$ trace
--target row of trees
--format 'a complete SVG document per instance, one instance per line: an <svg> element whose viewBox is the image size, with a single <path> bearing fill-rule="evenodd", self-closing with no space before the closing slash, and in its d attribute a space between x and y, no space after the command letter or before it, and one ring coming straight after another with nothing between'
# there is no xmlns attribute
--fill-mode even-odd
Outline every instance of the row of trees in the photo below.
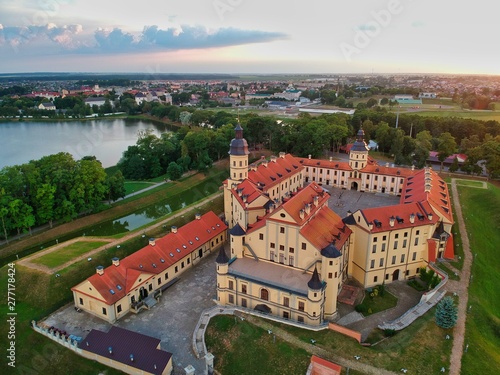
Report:
<svg viewBox="0 0 500 375"><path fill-rule="evenodd" d="M0 221L3 237L7 240L10 233L14 231L18 233L29 231L35 225L40 225L48 223L51 228L54 221L68 221L83 213L91 212L98 209L104 199L115 200L125 195L124 180L121 172L111 176L106 174L100 162L93 157L85 157L80 160L74 160L71 154L63 152L43 157L25 164L6 167L0 170Z"/></svg>

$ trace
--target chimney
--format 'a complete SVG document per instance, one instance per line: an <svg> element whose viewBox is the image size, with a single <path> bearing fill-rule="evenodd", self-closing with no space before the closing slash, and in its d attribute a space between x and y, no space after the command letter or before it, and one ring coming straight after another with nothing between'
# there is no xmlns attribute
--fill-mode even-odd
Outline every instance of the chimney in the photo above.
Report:
<svg viewBox="0 0 500 375"><path fill-rule="evenodd" d="M275 205L276 204L272 203L270 204L268 209L269 213L273 212L275 208Z"/></svg>
<svg viewBox="0 0 500 375"><path fill-rule="evenodd" d="M149 241L149 245L154 246L155 246L155 238L150 238Z"/></svg>
<svg viewBox="0 0 500 375"><path fill-rule="evenodd" d="M279 155L280 158L285 158L285 152L280 152Z"/></svg>
<svg viewBox="0 0 500 375"><path fill-rule="evenodd" d="M368 225L370 232L373 228L373 223L371 222L369 223L368 224Z"/></svg>
<svg viewBox="0 0 500 375"><path fill-rule="evenodd" d="M319 203L319 196L314 196L313 199L313 204L317 207Z"/></svg>
<svg viewBox="0 0 500 375"><path fill-rule="evenodd" d="M248 196L249 195L243 195L242 198L243 202L245 202L246 204Z"/></svg>
<svg viewBox="0 0 500 375"><path fill-rule="evenodd" d="M386 167L389 167L389 163L386 163Z"/></svg>
<svg viewBox="0 0 500 375"><path fill-rule="evenodd" d="M112 260L112 264L115 266L119 266L119 258L117 257L113 257Z"/></svg>
<svg viewBox="0 0 500 375"><path fill-rule="evenodd" d="M134 360L134 355L132 354L130 354L130 361L133 362Z"/></svg>
<svg viewBox="0 0 500 375"><path fill-rule="evenodd" d="M415 166L413 164L411 167L412 172L413 171L415 170Z"/></svg>
<svg viewBox="0 0 500 375"><path fill-rule="evenodd" d="M177 227L176 226L172 226L171 228L171 232L175 234L176 232L177 234Z"/></svg>
<svg viewBox="0 0 500 375"><path fill-rule="evenodd" d="M272 163L273 162L276 162L277 158L276 156L272 155L270 159Z"/></svg>
<svg viewBox="0 0 500 375"><path fill-rule="evenodd" d="M102 266L97 266L96 269L96 273L99 275L103 275L104 273L104 267Z"/></svg>
<svg viewBox="0 0 500 375"><path fill-rule="evenodd" d="M308 215L310 212L311 205L308 203L305 205L305 213Z"/></svg>
<svg viewBox="0 0 500 375"><path fill-rule="evenodd" d="M311 156L313 155L309 154L308 157L308 159L311 159Z"/></svg>
<svg viewBox="0 0 500 375"><path fill-rule="evenodd" d="M329 161L332 162L333 161L333 157L329 157Z"/></svg>
<svg viewBox="0 0 500 375"><path fill-rule="evenodd" d="M433 217L432 213L429 213L427 214L428 220L432 221Z"/></svg>
<svg viewBox="0 0 500 375"><path fill-rule="evenodd" d="M300 219L304 219L305 215L305 213L304 209L302 209L299 211L299 215Z"/></svg>
<svg viewBox="0 0 500 375"><path fill-rule="evenodd" d="M195 218L196 220L200 220L201 218L201 214L200 213L196 213L195 216Z"/></svg>
<svg viewBox="0 0 500 375"><path fill-rule="evenodd" d="M389 220L389 223L392 228L394 226L395 220L394 216L391 216Z"/></svg>
<svg viewBox="0 0 500 375"><path fill-rule="evenodd" d="M416 214L412 213L410 215L410 223L411 223L413 224L415 220L415 215Z"/></svg>
<svg viewBox="0 0 500 375"><path fill-rule="evenodd" d="M265 167L269 166L268 165L268 161L267 160L263 160L262 165Z"/></svg>
<svg viewBox="0 0 500 375"><path fill-rule="evenodd" d="M110 347L108 347L109 354L112 354L113 352L111 345Z"/></svg>

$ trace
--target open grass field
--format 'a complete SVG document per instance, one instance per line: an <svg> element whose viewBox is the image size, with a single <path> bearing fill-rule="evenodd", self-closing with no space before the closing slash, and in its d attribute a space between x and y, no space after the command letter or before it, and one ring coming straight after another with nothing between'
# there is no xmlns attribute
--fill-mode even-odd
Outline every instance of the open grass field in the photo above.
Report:
<svg viewBox="0 0 500 375"><path fill-rule="evenodd" d="M500 366L500 268L498 260L498 244L500 244L500 189L488 183L488 190L478 189L458 186L458 189L466 225L469 233L469 237L472 254L477 254L474 259L471 272L473 278L469 287L469 304L472 308L467 318L465 344L469 343L468 351L464 355L462 361L462 374L494 374L499 372Z"/></svg>
<svg viewBox="0 0 500 375"><path fill-rule="evenodd" d="M493 120L500 121L500 112L492 111L482 111L460 110L453 111L445 110L437 110L431 111L424 110L420 111L415 111L410 113L422 116L450 117L467 118L485 121Z"/></svg>
<svg viewBox="0 0 500 375"><path fill-rule="evenodd" d="M144 182L130 181L131 182L126 181L124 184L125 186L125 194L128 195L146 188L150 187L155 184L153 183L148 182Z"/></svg>
<svg viewBox="0 0 500 375"><path fill-rule="evenodd" d="M434 308L430 313L419 319L406 329L372 347L362 347L356 341L333 331L327 330L316 332L269 321L267 323L285 331L301 341L309 344L311 339L317 340L315 344L330 353L332 359L339 357L351 359L356 355L362 356L361 362L377 367L397 372L402 368L407 368L409 373L425 375L430 374L438 374L441 367L448 367L452 341L445 339L446 334L450 333L436 326L434 322ZM231 365L239 369L238 375L257 374L250 364L249 353L255 353L268 347L272 342L260 341L254 345L246 331L250 331L251 324L247 322L234 321L234 317L219 316L211 319L206 336L207 348L214 354L216 359L223 357L221 361L215 363L216 370L224 374L231 373L226 361L230 361ZM299 366L295 372L274 369L277 365L278 358L271 358L261 355L259 361L260 373L287 374L301 374L305 372ZM218 331L222 325L228 332L221 335ZM271 338L267 333L263 336ZM350 370L349 374L356 374ZM293 349L294 345L288 343Z"/></svg>
<svg viewBox="0 0 500 375"><path fill-rule="evenodd" d="M79 241L71 244L67 246L32 260L32 264L33 263L41 264L51 268L57 267L67 262L72 259L84 254L94 249L107 243L106 241Z"/></svg>
<svg viewBox="0 0 500 375"><path fill-rule="evenodd" d="M464 180L460 179L462 180L457 180L456 182L458 186L466 186L470 187L483 188L483 181L465 180Z"/></svg>
<svg viewBox="0 0 500 375"><path fill-rule="evenodd" d="M206 341L207 347L215 356L215 369L225 375L266 374L270 375L289 374L305 374L310 361L310 355L303 349L294 346L277 337L275 338L265 330L246 321L242 321L232 316L221 315L211 319L209 327L206 333Z"/></svg>
<svg viewBox="0 0 500 375"><path fill-rule="evenodd" d="M92 262L85 260L75 263L59 272L60 278L26 267L16 265L15 281L16 307L16 369L12 370L5 365L6 357L2 358L0 366L1 374L40 374L63 375L70 373L89 375L102 374L111 375L123 373L95 362L83 358L32 330L30 324L31 320L39 320L54 311L72 301L72 293L70 288L95 273L95 269L97 265L109 266L114 255L122 258L147 245L148 241L148 236L144 238L139 234L135 238L122 244L118 250L115 246L92 256ZM172 225L180 226L193 219L195 212L205 212L209 210L220 213L223 207L223 197L218 197L199 208L190 210L184 216L166 223L168 227ZM8 265L0 268L0 310L7 311L7 297ZM2 343L6 342L8 324L0 324L0 335ZM155 236L164 235L161 227L157 231L147 233Z"/></svg>

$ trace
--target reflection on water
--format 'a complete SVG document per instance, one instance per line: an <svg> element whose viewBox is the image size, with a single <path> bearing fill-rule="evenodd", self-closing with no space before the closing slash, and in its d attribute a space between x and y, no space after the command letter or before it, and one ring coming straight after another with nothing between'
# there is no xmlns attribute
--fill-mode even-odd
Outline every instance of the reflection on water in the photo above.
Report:
<svg viewBox="0 0 500 375"><path fill-rule="evenodd" d="M211 179L203 182L196 186L193 190L185 191L167 198L159 203L145 207L119 219L106 221L86 231L88 235L97 236L105 236L112 235L134 230L140 227L164 216L172 212L183 208L217 191L219 187L219 181L215 181Z"/></svg>
<svg viewBox="0 0 500 375"><path fill-rule="evenodd" d="M115 165L120 159L127 147L136 143L139 130L153 129L158 137L162 133L172 131L168 125L141 120L115 119L100 119L85 121L23 122L0 122L0 168L26 163L32 160L37 160L44 156L61 152L70 152L76 160L89 155L94 155L106 168Z"/></svg>

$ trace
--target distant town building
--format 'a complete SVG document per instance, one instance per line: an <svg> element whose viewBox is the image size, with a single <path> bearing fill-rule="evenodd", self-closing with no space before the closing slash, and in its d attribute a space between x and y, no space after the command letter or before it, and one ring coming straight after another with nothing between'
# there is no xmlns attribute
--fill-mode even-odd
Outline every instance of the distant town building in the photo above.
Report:
<svg viewBox="0 0 500 375"><path fill-rule="evenodd" d="M56 106L51 102L44 102L39 104L38 108L44 110L56 110Z"/></svg>
<svg viewBox="0 0 500 375"><path fill-rule="evenodd" d="M461 165L466 162L467 158L467 155L463 154L452 154L445 159L443 163L445 165L450 165L455 161L453 160L457 159L458 164ZM439 152L435 151L429 151L429 156L427 160L426 159L427 163L437 164L441 164L440 160L439 162L438 156Z"/></svg>
<svg viewBox="0 0 500 375"><path fill-rule="evenodd" d="M84 104L87 105L91 106L95 105L99 107L105 104L106 100L106 98L102 97L89 97L84 100Z"/></svg>
<svg viewBox="0 0 500 375"><path fill-rule="evenodd" d="M419 98L437 98L437 94L433 92L423 92L419 93Z"/></svg>
<svg viewBox="0 0 500 375"><path fill-rule="evenodd" d="M395 95L394 98L394 100L398 102L400 104L422 104L422 100L420 99L413 99L415 98L411 95Z"/></svg>

